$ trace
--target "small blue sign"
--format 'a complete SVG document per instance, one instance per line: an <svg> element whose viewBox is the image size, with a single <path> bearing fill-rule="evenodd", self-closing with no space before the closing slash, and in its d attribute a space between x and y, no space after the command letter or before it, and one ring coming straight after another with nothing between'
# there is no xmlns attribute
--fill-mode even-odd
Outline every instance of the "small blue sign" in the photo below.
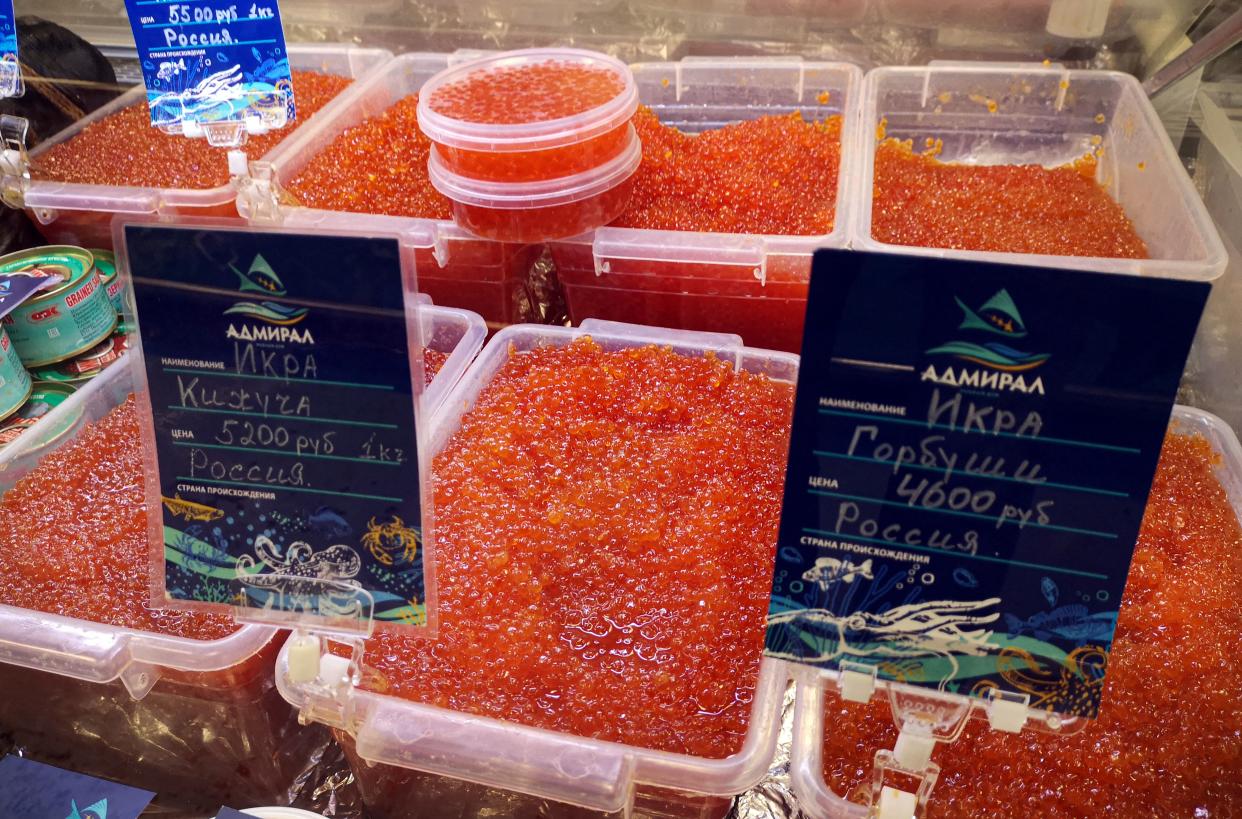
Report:
<svg viewBox="0 0 1242 819"><path fill-rule="evenodd" d="M133 225L126 227L125 242L153 427L160 493L148 503L164 533L166 599L350 619L373 619L421 627L427 620L415 411L421 384L421 355L412 355L398 241L394 239L203 228Z"/></svg>
<svg viewBox="0 0 1242 819"><path fill-rule="evenodd" d="M13 0L0 0L0 96L7 97L20 96L23 92Z"/></svg>
<svg viewBox="0 0 1242 819"><path fill-rule="evenodd" d="M0 815L8 819L137 819L154 797L154 793L54 767L27 759L9 755L0 760Z"/></svg>
<svg viewBox="0 0 1242 819"><path fill-rule="evenodd" d="M249 132L282 127L295 118L294 89L277 0L238 3L227 0L124 0L139 53L153 125L170 131L191 130L185 123L203 124L250 121Z"/></svg>
<svg viewBox="0 0 1242 819"><path fill-rule="evenodd" d="M851 252L819 251L814 259L766 644L770 656L837 670L845 661L873 666L880 678L981 697L993 689L1030 695L1030 707L1088 718L1097 714L1122 592L1177 387L1208 291L1207 283Z"/></svg>

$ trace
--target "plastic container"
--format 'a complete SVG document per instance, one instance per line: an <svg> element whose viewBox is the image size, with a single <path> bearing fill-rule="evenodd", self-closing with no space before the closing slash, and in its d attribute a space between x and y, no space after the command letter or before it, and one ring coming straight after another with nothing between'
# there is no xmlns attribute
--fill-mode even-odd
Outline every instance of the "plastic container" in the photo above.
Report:
<svg viewBox="0 0 1242 819"><path fill-rule="evenodd" d="M493 327L534 318L539 313L526 276L539 248L496 242L472 235L449 220L430 219L307 208L286 197L253 201L243 191L237 201L238 212L255 226L273 222L290 227L306 227L348 231L358 230L398 235L404 252L416 267L418 290L431 296L437 304L468 309L480 314ZM410 53L397 57L364 80L347 89L332 105L267 156L274 182L292 180L343 131L383 111L410 94L417 93L427 80L450 63L450 55Z"/></svg>
<svg viewBox="0 0 1242 819"><path fill-rule="evenodd" d="M431 149L428 166L430 181L435 188L451 200L455 221L473 233L501 241L532 243L574 236L608 223L619 216L629 203L632 186L631 178L642 161L641 145L632 125L624 127L628 138L624 150L601 165L567 177L527 182L493 182L476 180L454 173L447 168L437 148Z"/></svg>
<svg viewBox="0 0 1242 819"><path fill-rule="evenodd" d="M766 660L761 664L743 748L730 758L708 759L651 750L478 717L343 685L337 688L295 685L290 679L288 644L277 663L278 686L304 717L333 725L349 757L369 812L378 819L410 816L410 806L436 804L442 816L502 815L512 817L592 816L635 813L664 817L719 817L729 809L730 797L749 789L763 776L773 755L786 676L782 664ZM796 380L797 356L742 347L739 338L591 321L579 329L525 325L498 332L448 398L429 431L425 453L429 459L443 449L469 407L514 351L564 344L587 334L607 350L658 344L690 356L712 351L740 368L785 381Z"/></svg>
<svg viewBox="0 0 1242 819"><path fill-rule="evenodd" d="M429 299L423 299L417 306L422 332L423 348L448 355L446 360L422 394L422 411L429 415L438 411L449 393L459 380L482 347L487 334L486 324L478 314L465 310L435 306L431 304Z"/></svg>
<svg viewBox="0 0 1242 819"><path fill-rule="evenodd" d="M628 149L626 125L638 107L638 93L629 67L621 61L596 52L565 48L538 48L504 52L449 67L427 81L420 95L417 112L420 129L438 147L444 170L463 177L496 182L540 181L572 176L601 166ZM444 104L437 99L452 87L500 72L524 71L547 65L605 72L614 76L619 87L616 96L587 110L560 118L512 123L488 123L456 118L444 112Z"/></svg>
<svg viewBox="0 0 1242 819"><path fill-rule="evenodd" d="M0 605L0 719L7 739L25 755L69 769L150 789L169 799L213 810L221 804L278 802L293 775L305 762L315 735L295 736L296 718L274 689L270 669L276 650L274 627L247 625L221 640L201 641L132 630L8 606ZM0 453L0 492L6 491L51 450L72 439L63 428L101 419L133 390L129 367L124 361L69 397Z"/></svg>
<svg viewBox="0 0 1242 819"><path fill-rule="evenodd" d="M824 717L826 692L833 683L813 669L791 666L792 676L797 680L797 689L790 768L791 785L802 809L810 819L863 819L869 815L867 809L833 792L826 783L823 774L823 750L826 727ZM1233 430L1218 417L1195 408L1175 404L1171 415L1170 431L1185 434L1200 434L1206 438L1213 451L1222 457L1215 469L1216 476L1226 491L1231 505L1242 522L1242 446ZM859 760L859 764L868 764L871 760Z"/></svg>
<svg viewBox="0 0 1242 819"><path fill-rule="evenodd" d="M748 346L797 352L800 348L812 252L819 247L845 248L854 206L854 178L848 171L854 164L856 116L862 78L861 69L845 63L803 61L798 58L686 58L678 62L638 64L632 67L641 101L652 108L663 123L695 133L763 115L802 111L808 119L844 115L835 224L831 233L818 236L745 235L603 227L588 235L550 244L571 319L576 323L596 318L692 330L740 334Z"/></svg>
<svg viewBox="0 0 1242 819"><path fill-rule="evenodd" d="M236 189L232 183L209 189L155 188L85 184L5 178L5 189L18 187L25 208L49 242L109 249L113 247L111 220L117 213L204 216L236 216ZM342 45L293 45L289 47L290 64L294 70L311 70L342 76L361 78L391 58L391 53L385 50ZM87 126L131 105L145 103L146 91L140 84L39 145L30 152L30 163L37 167L39 156L53 146L71 139ZM291 134L323 115L339 101L339 97L314 116L294 122ZM226 162L223 149L219 161Z"/></svg>
<svg viewBox="0 0 1242 819"><path fill-rule="evenodd" d="M851 246L861 250L1203 280L1213 279L1223 271L1227 259L1221 240L1148 99L1135 78L1118 72L1074 71L1036 64L951 63L917 67L885 67L867 73L859 139L859 212L852 231ZM882 118L887 138L914 139L916 147L929 137L944 141L940 160L976 164L1037 164L1052 166L1068 163L1098 148L1102 148L1096 179L1123 208L1147 246L1151 258L1145 260L1002 253L905 246L876 241L871 234L875 134Z"/></svg>

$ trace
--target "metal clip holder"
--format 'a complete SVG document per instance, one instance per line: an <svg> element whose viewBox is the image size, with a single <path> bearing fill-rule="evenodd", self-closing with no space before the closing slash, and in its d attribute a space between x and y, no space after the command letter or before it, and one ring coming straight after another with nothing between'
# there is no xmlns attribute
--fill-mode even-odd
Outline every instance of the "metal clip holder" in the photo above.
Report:
<svg viewBox="0 0 1242 819"><path fill-rule="evenodd" d="M0 151L0 198L9 207L20 209L24 207L25 194L30 184L29 159L26 146L29 123L25 118L4 114L0 119L0 139L3 143L3 147Z"/></svg>

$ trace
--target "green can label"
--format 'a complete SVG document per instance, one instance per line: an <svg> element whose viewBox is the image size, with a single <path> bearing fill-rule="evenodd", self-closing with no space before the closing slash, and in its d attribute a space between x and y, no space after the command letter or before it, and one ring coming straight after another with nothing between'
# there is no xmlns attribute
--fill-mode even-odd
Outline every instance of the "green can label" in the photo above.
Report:
<svg viewBox="0 0 1242 819"><path fill-rule="evenodd" d="M66 248L67 253L45 249L40 253L21 253L0 261L0 272L54 267L65 279L62 284L41 295L26 302L5 317L4 322L19 357L28 368L39 367L74 357L97 344L111 333L117 322L117 315L111 304L89 253L83 250Z"/></svg>
<svg viewBox="0 0 1242 819"><path fill-rule="evenodd" d="M8 335L0 327L0 418L7 417L19 409L28 399L32 387L30 375L23 366Z"/></svg>
<svg viewBox="0 0 1242 819"><path fill-rule="evenodd" d="M0 424L0 449L10 444L45 417L54 409L69 398L73 392L72 387L50 384L35 384L29 398L17 413ZM57 439L81 418L81 410L65 419L53 429L49 429L45 437L51 440Z"/></svg>
<svg viewBox="0 0 1242 819"><path fill-rule="evenodd" d="M94 257L95 265L107 293L108 298L114 309L119 314L123 313L124 301L124 290L123 283L117 274L115 266L115 257L113 251L101 249L93 249L89 251Z"/></svg>

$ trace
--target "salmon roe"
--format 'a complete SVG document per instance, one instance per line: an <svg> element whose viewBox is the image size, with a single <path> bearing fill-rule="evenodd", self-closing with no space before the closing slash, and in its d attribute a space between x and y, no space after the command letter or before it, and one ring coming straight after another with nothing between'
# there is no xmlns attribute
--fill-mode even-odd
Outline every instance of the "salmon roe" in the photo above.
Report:
<svg viewBox="0 0 1242 819"><path fill-rule="evenodd" d="M285 187L303 206L321 209L438 219L451 218L450 201L431 186L427 171L427 159L431 144L418 127L416 115L418 95L411 95L400 100L387 110L345 130L317 155Z"/></svg>
<svg viewBox="0 0 1242 819"><path fill-rule="evenodd" d="M509 124L549 121L586 112L617 97L625 88L623 80L614 71L557 60L512 67L478 70L458 81L436 88L429 99L429 107L437 114L472 123Z"/></svg>
<svg viewBox="0 0 1242 819"><path fill-rule="evenodd" d="M205 140L166 134L151 125L148 105L143 101L127 107L88 126L69 140L55 145L32 161L31 175L37 179L85 184L202 189L226 185L230 179L227 162L227 149L210 146ZM349 78L306 71L294 71L292 77L299 121L309 118L350 84ZM251 158L261 157L283 140L298 122L288 127L262 135L249 137L244 149Z"/></svg>
<svg viewBox="0 0 1242 819"><path fill-rule="evenodd" d="M729 755L741 748L758 673L783 484L793 386L741 371L714 357L690 358L656 346L607 352L590 339L510 355L434 463L439 634L433 642L381 631L366 644L364 686L462 712L648 748L713 757Z"/></svg>
<svg viewBox="0 0 1242 819"><path fill-rule="evenodd" d="M1242 529L1212 466L1218 459L1202 436L1169 434L1165 442L1147 506L1117 625L1099 717L1080 733L1060 738L1027 732L1017 736L990 731L982 721L972 721L958 742L938 747L935 759L943 768L930 800L929 817L1020 815L1044 817L1231 817L1242 804L1242 708L1237 696L1237 658L1242 655ZM875 699L864 706L833 699L825 711L824 775L830 788L863 802L875 750L892 747L897 736L886 703Z"/></svg>
<svg viewBox="0 0 1242 819"><path fill-rule="evenodd" d="M1093 155L1061 167L1047 168L1037 165L972 165L942 162L929 154L915 154L911 142L888 138L876 147L871 232L875 240L899 245L1036 254L1146 259L1149 252L1120 205L1095 180L1097 164Z"/></svg>
<svg viewBox="0 0 1242 819"><path fill-rule="evenodd" d="M447 361L449 354L445 352L424 348L423 353L423 359L424 381L425 385L430 385L440 370Z"/></svg>
<svg viewBox="0 0 1242 819"><path fill-rule="evenodd" d="M630 206L612 225L646 229L755 234L812 235L829 233L833 229L840 159L841 116L832 116L822 121L807 121L799 112L778 116L766 116L691 135L661 123L650 109L642 106L632 120L643 144L643 162L634 178L634 192Z"/></svg>
<svg viewBox="0 0 1242 819"><path fill-rule="evenodd" d="M49 454L0 499L0 603L121 627L200 640L224 638L238 628L229 616L151 609L151 578L139 427L133 397L100 420L84 427L74 439Z"/></svg>

